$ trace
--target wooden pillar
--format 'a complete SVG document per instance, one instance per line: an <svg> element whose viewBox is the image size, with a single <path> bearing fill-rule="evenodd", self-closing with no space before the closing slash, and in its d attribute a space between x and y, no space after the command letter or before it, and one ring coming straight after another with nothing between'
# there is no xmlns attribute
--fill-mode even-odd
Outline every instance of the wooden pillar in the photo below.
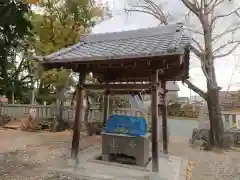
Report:
<svg viewBox="0 0 240 180"><path fill-rule="evenodd" d="M107 119L109 115L109 98L110 96L109 95L110 93L108 89L105 91L104 98L104 113L103 111L104 115L103 113L103 119L104 127L105 127Z"/></svg>
<svg viewBox="0 0 240 180"><path fill-rule="evenodd" d="M83 121L83 120L79 118L81 118L83 117L83 113L84 109L83 105L84 95L84 90L82 86L84 82L86 75L85 73L81 73L79 76L79 81L76 93L77 103L76 101L75 113L75 117L73 131L72 143L71 156L72 159L75 160L75 164L78 164L79 162L78 158L79 144L80 137L81 121Z"/></svg>
<svg viewBox="0 0 240 180"><path fill-rule="evenodd" d="M163 89L164 93L160 95L160 98L162 102L160 106L162 118L162 128L163 144L163 150L164 154L168 154L168 135L167 118L167 112L166 95L167 91L166 90L166 81L161 81L161 88Z"/></svg>
<svg viewBox="0 0 240 180"><path fill-rule="evenodd" d="M158 71L156 71L152 76L152 84L157 85L153 87L151 92L152 100L151 108L152 118L152 171L154 172L158 172L159 170L159 151L158 136L159 126L158 128L159 122L158 124L159 119L158 114L158 91L159 87L158 78Z"/></svg>

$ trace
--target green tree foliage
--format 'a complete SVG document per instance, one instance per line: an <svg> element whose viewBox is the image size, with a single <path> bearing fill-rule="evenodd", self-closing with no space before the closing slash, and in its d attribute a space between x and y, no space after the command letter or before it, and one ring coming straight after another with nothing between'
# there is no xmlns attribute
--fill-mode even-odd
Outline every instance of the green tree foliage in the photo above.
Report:
<svg viewBox="0 0 240 180"><path fill-rule="evenodd" d="M38 5L43 10L43 14L38 14L36 13L31 16L31 20L33 24L33 32L34 36L28 39L29 44L37 55L47 55L54 52L59 51L60 49L68 47L78 42L79 42L81 35L89 31L94 24L97 17L101 16L101 11L92 4L91 4L89 0L78 1L76 0L65 0L61 1L53 0L49 0L45 1L41 1ZM55 70L43 71L42 69L36 68L39 72L34 75L40 80L40 82L37 100L41 103L43 100L53 102L62 95L62 91L65 91L68 86L75 85L70 71L61 69L62 70Z"/></svg>
<svg viewBox="0 0 240 180"><path fill-rule="evenodd" d="M22 99L23 96L20 92L28 87L28 83L21 72L22 72L23 64L20 57L20 63L16 61L16 56L19 52L24 46L23 42L26 36L30 35L29 31L31 28L31 22L25 17L30 13L29 6L20 0L1 0L0 3L0 63L0 95L6 95L10 102L14 94L18 99Z"/></svg>

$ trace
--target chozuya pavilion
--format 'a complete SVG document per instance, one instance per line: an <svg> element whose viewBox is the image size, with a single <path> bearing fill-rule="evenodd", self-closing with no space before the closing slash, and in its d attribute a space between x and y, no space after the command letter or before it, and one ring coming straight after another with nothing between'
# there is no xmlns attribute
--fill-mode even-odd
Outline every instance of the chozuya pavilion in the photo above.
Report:
<svg viewBox="0 0 240 180"><path fill-rule="evenodd" d="M101 34L90 34L81 37L80 42L72 46L49 55L39 58L46 69L59 68L66 68L79 73L79 82L77 92L77 99L75 117L75 121L73 133L71 155L72 159L77 160L80 134L80 121L84 120L80 118L83 111L83 105L84 91L104 89L105 95L104 121L108 124L108 99L110 94L136 94L142 90L147 88L146 92L150 94L152 99L151 106L152 136L151 134L152 172L159 172L159 155L160 151L159 146L159 120L162 119L162 125L163 149L164 153L168 153L167 124L167 113L165 97L166 95L166 81L184 81L188 78L189 72L189 57L190 39L185 30L182 24L174 24L160 27L127 31ZM94 77L98 80L99 84L85 84L85 76L92 71Z"/></svg>

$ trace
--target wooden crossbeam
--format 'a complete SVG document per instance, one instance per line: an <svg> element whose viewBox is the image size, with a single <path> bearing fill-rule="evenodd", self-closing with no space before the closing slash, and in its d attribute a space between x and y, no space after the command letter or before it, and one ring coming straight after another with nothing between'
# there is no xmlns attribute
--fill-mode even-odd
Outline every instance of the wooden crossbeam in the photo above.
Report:
<svg viewBox="0 0 240 180"><path fill-rule="evenodd" d="M141 90L150 88L152 86L149 84L85 84L83 85L84 89L89 90L102 90L106 89L113 90L136 90L141 91Z"/></svg>
<svg viewBox="0 0 240 180"><path fill-rule="evenodd" d="M147 83L148 84L84 84L83 87L85 89L88 91L93 91L99 92L104 91L107 89L111 92L109 93L118 94L122 94L137 93L141 92L144 94L150 94L153 86L151 84ZM159 88L159 95L164 94L164 90L161 88Z"/></svg>

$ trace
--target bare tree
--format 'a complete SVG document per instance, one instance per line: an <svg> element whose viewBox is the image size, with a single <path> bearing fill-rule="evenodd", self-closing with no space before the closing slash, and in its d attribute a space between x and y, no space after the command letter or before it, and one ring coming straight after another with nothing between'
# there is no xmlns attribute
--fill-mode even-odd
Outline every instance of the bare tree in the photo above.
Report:
<svg viewBox="0 0 240 180"><path fill-rule="evenodd" d="M222 23L224 18L235 16L235 17L239 18L238 10L240 10L240 6L233 9L229 9L225 6L225 12L227 8L228 9L228 13L218 13L220 6L222 6L226 3L234 3L230 0L180 0L186 7L189 11L186 16L185 20L190 15L198 19L200 25L200 29L192 28L187 28L192 32L199 37L201 35L202 43L198 38L194 37L192 40L191 49L192 54L199 59L201 64L201 68L206 78L207 90L206 92L201 89L195 85L189 80L185 81L189 88L198 94L207 101L208 109L209 113L210 123L209 146L214 147L223 148L223 132L224 132L222 119L221 114L221 110L219 102L219 90L222 89L218 86L216 77L214 61L218 58L225 57L233 52L237 48L240 43L240 40L237 40L234 36L234 32L240 29L240 25L239 21L236 23L232 24L224 30L215 34L214 30L218 22ZM159 20L161 24L168 25L170 16L164 12L164 8L160 5L154 2L154 0L139 0L143 2L136 5L132 6L125 11L130 12L140 12L148 14L153 16ZM225 37L230 35L231 39L226 42L221 39ZM218 48L214 48L216 44L218 44Z"/></svg>

